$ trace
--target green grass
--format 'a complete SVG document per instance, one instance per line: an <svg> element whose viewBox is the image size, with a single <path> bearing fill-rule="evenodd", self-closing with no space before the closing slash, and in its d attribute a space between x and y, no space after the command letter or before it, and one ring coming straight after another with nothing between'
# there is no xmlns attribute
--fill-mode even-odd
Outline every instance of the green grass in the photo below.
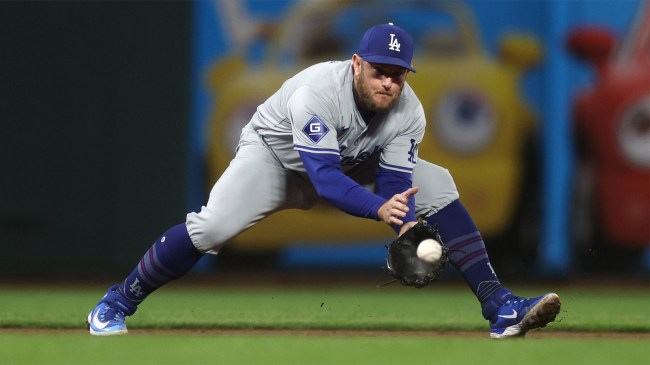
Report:
<svg viewBox="0 0 650 365"><path fill-rule="evenodd" d="M0 287L0 328L7 328L0 331L0 364L380 364L502 364L505 358L516 359L518 364L650 364L650 293L646 288L606 290L602 289L514 288L519 295L533 296L554 289L562 299L562 311L555 322L530 339L507 341L489 340L487 322L481 317L479 304L465 286L434 285L419 290L395 285L379 289L371 286L355 288L320 287L266 288L221 288L182 284L169 286L153 294L128 321L132 333L127 336L104 338L89 336L84 329L84 318L103 294L105 287ZM150 328L243 329L337 329L394 330L397 335L307 336L289 335L285 333L245 335L241 332L173 333L153 333ZM476 331L485 337L436 335L420 337L399 335L411 330ZM576 338L552 335L561 331L603 332L602 337ZM638 337L614 338L604 331L638 333ZM70 331L13 331L12 328L78 329Z"/></svg>
<svg viewBox="0 0 650 365"><path fill-rule="evenodd" d="M650 360L647 340L563 339L554 338L530 340L496 341L488 339L449 337L314 337L222 335L218 336L200 335L185 336L161 335L150 336L134 335L111 338L98 338L80 334L62 336L2 334L0 340L4 349L0 351L0 364L157 364L383 364L399 365L436 364L591 364L647 364Z"/></svg>
<svg viewBox="0 0 650 365"><path fill-rule="evenodd" d="M287 328L310 329L459 330L487 330L487 324L482 318L479 304L466 287L430 287L419 290L395 285L379 289L374 287L354 288L261 288L221 289L217 287L167 287L151 295L128 322L131 328L257 328L270 329ZM558 291L563 304L562 312L548 330L583 331L650 332L650 292L640 288L636 290L582 290ZM24 288L7 287L0 290L0 327L41 328L77 328L105 291L103 287L81 288L65 287L43 288ZM552 289L541 287L532 290L516 288L518 294L532 296Z"/></svg>

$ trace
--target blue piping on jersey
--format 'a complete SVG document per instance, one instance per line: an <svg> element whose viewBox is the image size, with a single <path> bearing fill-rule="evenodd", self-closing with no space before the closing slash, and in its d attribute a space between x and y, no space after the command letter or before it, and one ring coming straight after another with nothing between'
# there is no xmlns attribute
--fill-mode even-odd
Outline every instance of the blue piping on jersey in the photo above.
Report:
<svg viewBox="0 0 650 365"><path fill-rule="evenodd" d="M299 150L297 151L302 151L314 153L321 153L334 154L339 155L339 151L335 149L320 148L316 148L307 146L299 145L294 144L294 149Z"/></svg>
<svg viewBox="0 0 650 365"><path fill-rule="evenodd" d="M384 168L391 170L399 171L401 172L408 173L412 173L413 169L414 168L409 168L407 167L389 164L386 163L382 160L380 160L379 165Z"/></svg>

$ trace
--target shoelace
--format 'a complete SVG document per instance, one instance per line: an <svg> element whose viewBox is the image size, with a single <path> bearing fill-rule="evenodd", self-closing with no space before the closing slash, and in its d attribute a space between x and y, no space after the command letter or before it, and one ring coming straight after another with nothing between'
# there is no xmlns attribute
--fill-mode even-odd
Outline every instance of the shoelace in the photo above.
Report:
<svg viewBox="0 0 650 365"><path fill-rule="evenodd" d="M110 305L110 304L106 306L106 309L104 313L102 313L102 318L111 320L120 322L124 321L125 317L125 315L120 309L113 306Z"/></svg>
<svg viewBox="0 0 650 365"><path fill-rule="evenodd" d="M526 298L518 296L513 296L504 303L507 304L515 304L521 301L523 303Z"/></svg>

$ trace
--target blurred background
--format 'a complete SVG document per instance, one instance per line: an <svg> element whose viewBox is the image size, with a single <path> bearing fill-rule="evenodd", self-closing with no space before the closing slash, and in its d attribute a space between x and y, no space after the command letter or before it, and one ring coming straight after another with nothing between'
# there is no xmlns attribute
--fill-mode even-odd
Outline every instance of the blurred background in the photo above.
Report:
<svg viewBox="0 0 650 365"><path fill-rule="evenodd" d="M161 233L184 220L186 212L200 210L212 185L232 157L239 133L257 106L287 79L307 65L324 60L351 58L364 31L373 24L392 22L411 32L417 45L413 63L418 72L407 79L422 101L429 122L419 157L448 168L455 178L462 199L484 236L493 265L501 278L564 279L602 275L648 278L650 255L650 5L642 0L500 1L310 1L216 0L212 1L6 1L0 2L0 118L2 129L0 148L0 276L6 279L48 277L67 278L124 277ZM323 272L380 271L392 231L380 223L355 218L324 206L309 212L287 211L273 216L234 239L219 256L202 259L192 273L196 276L230 270Z"/></svg>

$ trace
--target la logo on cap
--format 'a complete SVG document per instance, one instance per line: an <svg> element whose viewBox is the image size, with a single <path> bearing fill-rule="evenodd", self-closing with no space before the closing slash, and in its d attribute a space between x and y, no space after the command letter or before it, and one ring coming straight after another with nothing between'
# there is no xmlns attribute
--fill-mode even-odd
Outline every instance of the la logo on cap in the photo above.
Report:
<svg viewBox="0 0 650 365"><path fill-rule="evenodd" d="M389 50L400 52L400 46L401 46L397 39L396 37L395 39L395 34L390 34L391 40L389 44Z"/></svg>

